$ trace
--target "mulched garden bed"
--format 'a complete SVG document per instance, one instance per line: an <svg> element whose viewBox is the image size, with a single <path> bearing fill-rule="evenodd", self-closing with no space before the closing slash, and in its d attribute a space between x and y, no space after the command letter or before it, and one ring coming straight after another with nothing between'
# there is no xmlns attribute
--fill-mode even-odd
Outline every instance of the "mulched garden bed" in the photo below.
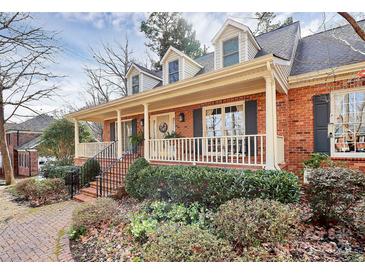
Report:
<svg viewBox="0 0 365 274"><path fill-rule="evenodd" d="M265 244L261 245L269 252L262 257L257 257L257 261L310 261L314 262L355 261L364 261L365 244L363 239L359 239L350 229L342 226L334 226L330 228L326 228L314 225L310 223L310 214L307 206L302 206L302 221L297 228L297 236L286 244L275 244L277 245ZM77 240L71 241L71 250L74 260L83 262L122 261L138 261L141 248L140 244L134 241L128 230L128 224L124 223L116 226L111 226L106 223L88 231L86 235ZM126 216L132 212L136 212L143 204L131 198L123 198L120 202L120 208L122 215Z"/></svg>

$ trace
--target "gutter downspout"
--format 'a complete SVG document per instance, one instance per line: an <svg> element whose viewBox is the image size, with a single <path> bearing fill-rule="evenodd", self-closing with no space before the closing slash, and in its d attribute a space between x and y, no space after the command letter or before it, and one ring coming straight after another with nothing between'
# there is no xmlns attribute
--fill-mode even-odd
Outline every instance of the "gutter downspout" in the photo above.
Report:
<svg viewBox="0 0 365 274"><path fill-rule="evenodd" d="M274 93L275 103L274 107L275 113L275 117L274 130L276 138L274 145L274 166L276 170L280 170L281 169L277 161L278 157L278 153L277 140L278 139L277 134L277 119L276 112L277 114L276 97L276 87L274 84ZM272 79L273 83L275 83L275 78L271 64L272 64L272 61L267 61L266 66L270 76ZM267 121L266 122L267 124Z"/></svg>

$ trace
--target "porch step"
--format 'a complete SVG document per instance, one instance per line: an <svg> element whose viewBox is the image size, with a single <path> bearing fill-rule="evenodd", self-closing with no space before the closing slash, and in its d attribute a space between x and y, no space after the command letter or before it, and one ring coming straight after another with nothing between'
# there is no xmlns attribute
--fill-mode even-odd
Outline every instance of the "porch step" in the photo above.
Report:
<svg viewBox="0 0 365 274"><path fill-rule="evenodd" d="M72 198L76 201L79 202L91 202L95 200L96 198L97 197L92 197L85 195L81 193L76 195Z"/></svg>

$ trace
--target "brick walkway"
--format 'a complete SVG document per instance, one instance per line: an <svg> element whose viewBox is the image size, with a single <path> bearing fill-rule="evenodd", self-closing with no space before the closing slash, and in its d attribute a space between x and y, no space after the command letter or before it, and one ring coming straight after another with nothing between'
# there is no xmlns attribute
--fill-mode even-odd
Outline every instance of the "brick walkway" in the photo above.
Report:
<svg viewBox="0 0 365 274"><path fill-rule="evenodd" d="M67 230L69 226L73 209L78 205L73 201L67 201L51 205L44 206L37 208L29 208L24 206L20 206L13 202L9 201L9 196L4 191L4 187L0 187L0 261L73 261L69 249L69 242L67 238ZM2 212L2 208L8 209ZM8 212L13 212L12 216Z"/></svg>

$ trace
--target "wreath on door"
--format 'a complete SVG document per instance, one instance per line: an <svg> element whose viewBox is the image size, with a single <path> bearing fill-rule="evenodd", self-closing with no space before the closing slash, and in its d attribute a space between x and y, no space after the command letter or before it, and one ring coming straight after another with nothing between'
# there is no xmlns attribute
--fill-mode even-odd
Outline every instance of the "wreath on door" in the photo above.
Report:
<svg viewBox="0 0 365 274"><path fill-rule="evenodd" d="M168 129L168 126L166 122L164 122L160 124L159 127L159 131L162 133L166 133Z"/></svg>

